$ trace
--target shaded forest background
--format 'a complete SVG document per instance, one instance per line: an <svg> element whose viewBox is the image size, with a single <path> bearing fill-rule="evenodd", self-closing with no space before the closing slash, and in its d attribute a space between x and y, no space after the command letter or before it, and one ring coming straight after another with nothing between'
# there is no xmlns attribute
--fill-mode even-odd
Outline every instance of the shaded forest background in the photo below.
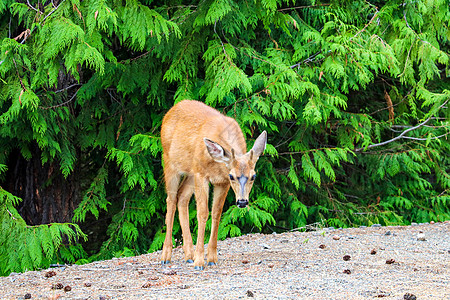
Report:
<svg viewBox="0 0 450 300"><path fill-rule="evenodd" d="M133 1L0 1L0 275L46 267L53 263L80 263L117 256L134 255L160 249L164 238L165 199L159 134L162 117L173 104L184 99L199 99L238 121L250 146L261 131L267 130L269 145L258 163L258 176L252 192L250 209L238 209L230 196L225 206L219 232L221 238L258 231L267 232L290 230L318 222L318 226L345 227L378 223L385 225L450 220L450 197L449 86L450 13L448 1L279 1L275 0ZM195 201L191 201L191 229L196 230ZM179 245L181 234L177 223L173 229Z"/></svg>

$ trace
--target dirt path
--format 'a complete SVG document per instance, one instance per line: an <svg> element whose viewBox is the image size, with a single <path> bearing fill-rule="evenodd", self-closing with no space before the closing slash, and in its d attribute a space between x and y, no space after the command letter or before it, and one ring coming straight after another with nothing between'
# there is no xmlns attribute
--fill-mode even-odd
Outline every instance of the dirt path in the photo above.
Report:
<svg viewBox="0 0 450 300"><path fill-rule="evenodd" d="M450 221L443 223L396 227L377 227L334 230L327 229L310 232L295 232L267 235L255 234L219 241L219 266L209 267L202 271L194 271L193 266L183 262L183 254L180 248L174 249L173 263L166 267L159 264L159 252L130 258L123 258L97 262L85 265L15 274L0 279L0 299L26 299L28 295L33 299L232 299L245 298L268 299L369 299L377 298L392 299L450 299ZM54 271L56 275L46 278L49 271ZM70 291L63 290L70 285Z"/></svg>

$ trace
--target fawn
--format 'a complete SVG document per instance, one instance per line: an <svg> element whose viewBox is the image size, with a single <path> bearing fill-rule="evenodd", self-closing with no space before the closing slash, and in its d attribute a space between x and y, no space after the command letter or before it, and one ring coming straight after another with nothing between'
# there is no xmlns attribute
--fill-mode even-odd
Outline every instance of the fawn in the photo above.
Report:
<svg viewBox="0 0 450 300"><path fill-rule="evenodd" d="M163 118L161 133L161 141L163 149L164 173L167 195L166 234L161 259L163 264L170 263L172 252L172 233L175 210L178 209L183 239L183 248L186 262L194 263L195 270L204 270L204 240L205 228L209 213L208 202L210 182L214 187L212 209L212 222L211 233L207 251L207 265L214 265L218 263L217 250L217 242L218 228L224 204L230 185L235 193L237 206L243 208L248 205L250 191L256 177L255 165L266 146L267 134L264 130L256 140L253 147L250 151L246 152L246 142L238 123L233 119L198 101L184 100L172 107ZM189 204L192 194L195 194L198 225L198 234L195 254L189 224Z"/></svg>

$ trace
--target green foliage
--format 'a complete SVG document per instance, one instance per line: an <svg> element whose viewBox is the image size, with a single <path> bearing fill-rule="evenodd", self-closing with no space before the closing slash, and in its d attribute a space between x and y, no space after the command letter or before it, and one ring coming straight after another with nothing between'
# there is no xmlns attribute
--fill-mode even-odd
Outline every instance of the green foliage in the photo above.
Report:
<svg viewBox="0 0 450 300"><path fill-rule="evenodd" d="M61 224L57 223L49 224L44 224L37 226L28 226L14 207L20 202L20 199L9 193L0 187L0 219L1 229L0 242L2 246L0 248L0 275L4 276L12 272L21 272L38 268L48 268L51 263L60 262L67 262L74 263L85 257L86 253L78 243L80 238L86 239L86 235L82 232L77 224Z"/></svg>
<svg viewBox="0 0 450 300"><path fill-rule="evenodd" d="M73 1L48 2L43 9L34 1L0 4L0 186L0 217L4 231L0 234L1 273L49 266L50 261L83 262L86 257L79 239L84 236L75 224L26 225L17 212L20 199L5 190L12 154L18 151L26 160L37 160L42 164L57 162L63 178L76 174L80 180L79 202L73 213L73 222L89 229L97 222L107 227L105 237L97 248L91 251L89 260L132 255L160 249L164 239L165 196L159 134L163 115L174 103L184 99L199 99L238 121L250 147L258 133L265 129L269 134L269 143L257 166L258 175L251 196L249 209L234 207L231 192L225 206L218 233L221 239L257 231L290 230L314 223L338 227L375 224L391 225L450 219L450 145L448 141L450 112L449 49L449 7L447 1L307 1L250 1L212 0L191 2L105 1L101 0ZM24 242L16 253L7 250L19 246L3 232L12 232ZM194 239L196 235L195 201L191 201L190 218ZM178 222L174 226L175 240L182 238Z"/></svg>

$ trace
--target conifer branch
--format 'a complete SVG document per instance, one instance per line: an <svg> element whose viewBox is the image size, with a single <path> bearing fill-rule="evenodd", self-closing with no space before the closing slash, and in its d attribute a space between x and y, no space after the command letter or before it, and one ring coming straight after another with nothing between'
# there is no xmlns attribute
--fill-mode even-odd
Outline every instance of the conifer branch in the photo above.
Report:
<svg viewBox="0 0 450 300"><path fill-rule="evenodd" d="M370 145L366 147L362 148L357 148L353 151L355 152L359 152L363 150L386 145L400 139L405 139L422 140L422 139L421 138L417 138L406 136L405 135L409 132L413 131L426 125L432 118L432 115L425 120L421 123L415 126L409 128L400 133L399 135L389 140L379 143ZM442 108L443 107L447 104L449 100L446 100L438 109ZM441 137L446 136L448 133L441 136L435 137L431 139L437 139ZM427 140L426 138L423 140Z"/></svg>
<svg viewBox="0 0 450 300"><path fill-rule="evenodd" d="M290 10L293 10L305 8L315 8L328 6L332 5L329 3L325 3L327 4L318 4L314 5L300 6L285 8L276 10L279 12Z"/></svg>
<svg viewBox="0 0 450 300"><path fill-rule="evenodd" d="M53 106L47 107L38 106L40 107L38 108L45 110L52 109L64 106L74 100L79 90L80 89L78 89L71 98L67 101Z"/></svg>
<svg viewBox="0 0 450 300"><path fill-rule="evenodd" d="M42 15L42 12L30 4L31 3L27 0L27 6L29 7L38 13L41 13Z"/></svg>
<svg viewBox="0 0 450 300"><path fill-rule="evenodd" d="M427 138L420 138L405 136L402 138L407 139L409 139L419 141L426 141L429 139ZM430 138L430 140L434 140L447 136L450 132L448 132L439 136L437 136Z"/></svg>
<svg viewBox="0 0 450 300"><path fill-rule="evenodd" d="M323 52L321 51L323 50L321 50L317 52L304 60L303 61L293 65L288 68L294 69L292 68L300 67L300 65L305 64L311 62L313 62L314 58Z"/></svg>
<svg viewBox="0 0 450 300"><path fill-rule="evenodd" d="M59 90L56 90L55 93L58 93L63 92L67 90L72 88L73 87L82 85L80 84L73 84L71 85Z"/></svg>
<svg viewBox="0 0 450 300"><path fill-rule="evenodd" d="M12 219L17 220L14 216L9 210L7 207L6 210L10 215L12 218Z"/></svg>

